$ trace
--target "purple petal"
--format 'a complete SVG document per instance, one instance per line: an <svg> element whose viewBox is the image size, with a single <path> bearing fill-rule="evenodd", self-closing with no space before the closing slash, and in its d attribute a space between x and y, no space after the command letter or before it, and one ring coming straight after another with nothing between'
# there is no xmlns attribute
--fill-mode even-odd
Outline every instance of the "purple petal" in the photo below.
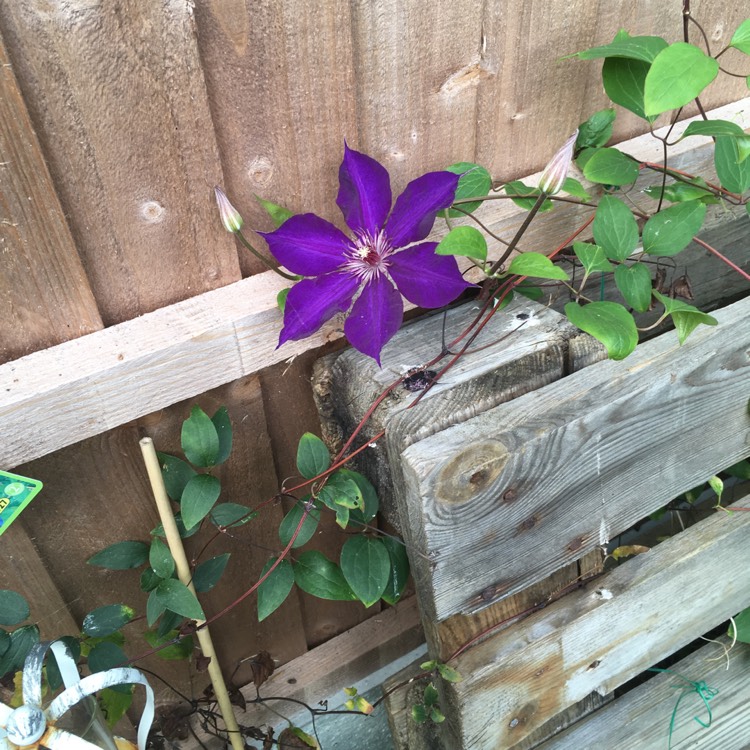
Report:
<svg viewBox="0 0 750 750"><path fill-rule="evenodd" d="M309 213L291 217L273 232L268 233L258 232L267 240L270 251L280 264L293 273L305 276L315 276L334 271L344 263L344 251L351 245L351 241L336 226L313 214Z"/></svg>
<svg viewBox="0 0 750 750"><path fill-rule="evenodd" d="M355 232L367 232L372 235L381 229L391 208L391 193L389 176L387 170L373 158L348 148L345 143L345 153L339 172L340 187L336 201L342 212L347 225Z"/></svg>
<svg viewBox="0 0 750 750"><path fill-rule="evenodd" d="M403 304L400 295L386 277L380 276L367 284L353 306L344 326L344 333L354 348L371 357L380 365L380 353L383 347L399 329L403 318Z"/></svg>
<svg viewBox="0 0 750 750"><path fill-rule="evenodd" d="M433 252L438 243L430 242L416 245L396 253L389 258L389 272L402 295L412 303L425 308L434 308L441 307L453 301L468 287L473 286L462 277L454 257L437 255Z"/></svg>
<svg viewBox="0 0 750 750"><path fill-rule="evenodd" d="M305 279L295 284L287 295L284 314L284 326L281 332L278 346L289 340L305 338L313 333L336 313L347 310L360 283L356 277L347 273L332 273L312 279Z"/></svg>
<svg viewBox="0 0 750 750"><path fill-rule="evenodd" d="M392 213L386 225L386 233L394 247L402 247L425 238L432 229L437 212L450 206L453 202L460 175L445 171L428 173L409 183L404 191L397 199Z"/></svg>

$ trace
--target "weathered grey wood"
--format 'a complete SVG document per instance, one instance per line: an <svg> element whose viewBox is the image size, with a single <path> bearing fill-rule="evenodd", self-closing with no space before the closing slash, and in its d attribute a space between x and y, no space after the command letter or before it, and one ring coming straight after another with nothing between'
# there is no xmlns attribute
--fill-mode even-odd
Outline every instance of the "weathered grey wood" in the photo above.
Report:
<svg viewBox="0 0 750 750"><path fill-rule="evenodd" d="M750 714L747 710L747 697L750 690L750 649L744 644L736 644L725 660L721 646L709 643L669 668L693 682L702 681L719 692L709 703L714 718L709 729L701 727L693 717L708 723L708 716L700 697L694 692L684 697L676 714L672 743L674 750L697 748L701 750L746 750L750 731ZM539 746L537 750L579 750L590 747L635 748L639 750L662 750L666 746L671 716L682 688L688 685L673 674L659 674L619 698L604 708L583 719L548 742ZM718 643L728 646L731 640L723 636Z"/></svg>
<svg viewBox="0 0 750 750"><path fill-rule="evenodd" d="M607 693L750 604L750 578L730 572L745 570L750 562L750 548L747 543L750 526L750 514L719 512L648 552L633 558L604 576L459 656L452 665L465 677L463 682L445 686L452 713L460 723L460 747L479 750L509 747L522 740L551 717L593 692ZM747 496L734 505L747 507Z"/></svg>
<svg viewBox="0 0 750 750"><path fill-rule="evenodd" d="M401 517L408 525L411 540L430 561L414 554L423 612L438 620L458 612L468 612L520 590L608 540L672 498L747 454L750 419L746 408L749 377L750 328L746 324L750 299L716 312L720 326L695 331L682 348L672 332L643 344L625 362L602 361L547 387L532 392L407 447L401 455L405 483L399 497ZM394 415L389 426L392 435L400 431L402 415Z"/></svg>
<svg viewBox="0 0 750 750"><path fill-rule="evenodd" d="M564 375L567 369L569 341L583 335L560 314L520 297L497 314L478 336L471 348L424 397L417 408L409 408L419 394L401 385L391 392L368 421L357 444L361 444L382 430L395 415L399 414L399 429L397 435L388 428L387 438L369 449L359 461L378 489L382 510L389 521L402 530L403 524L393 500L393 472L397 470L397 458L407 446L447 427L464 421L498 404L558 379ZM396 379L414 367L420 367L440 353L442 348L444 316L436 315L404 327L383 350L381 368L371 359L352 349L321 359L316 369L315 390L329 443L337 451L378 396ZM471 323L480 311L479 303L470 303L448 311L445 318L445 340L448 344Z"/></svg>

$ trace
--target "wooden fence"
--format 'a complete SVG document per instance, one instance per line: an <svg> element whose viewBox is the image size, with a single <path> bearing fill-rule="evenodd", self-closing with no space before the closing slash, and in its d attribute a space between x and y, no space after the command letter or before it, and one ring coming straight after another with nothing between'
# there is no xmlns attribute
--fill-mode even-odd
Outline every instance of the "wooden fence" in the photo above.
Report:
<svg viewBox="0 0 750 750"><path fill-rule="evenodd" d="M142 602L135 576L102 572L84 563L91 554L116 540L144 538L155 523L137 441L149 433L162 451L177 449L180 423L192 404L229 407L238 437L235 454L221 475L227 499L253 506L275 493L282 479L294 473L295 442L304 430L320 430L309 381L317 350L338 337L330 327L311 340L274 350L280 319L273 302L280 283L241 253L217 220L211 187L223 184L251 227L270 228L253 198L254 194L337 221L333 199L343 140L381 160L391 171L395 192L416 174L457 161L480 160L500 180L539 169L576 124L605 104L595 64L555 60L559 56L610 39L618 28L679 38L681 4L638 1L623 7L601 7L585 2L490 3L469 8L442 0L431 4L428 28L423 4L415 0L369 3L325 2L314 14L300 1L255 2L239 0L66 2L26 1L0 3L0 181L3 205L0 226L0 289L5 305L0 327L0 409L4 427L0 467L42 479L45 490L1 538L0 587L23 591L45 636L77 631L83 614L109 601ZM283 663L374 615L355 604L325 602L298 593L271 619L258 625L252 598L216 626L220 657L230 671L238 660L264 647ZM209 612L251 583L277 542L276 530L285 508L274 505L233 541L228 581L205 600ZM712 44L724 44L743 17L743 9L730 2L693 2L694 14L710 16ZM746 94L744 82L725 78L703 102L715 108ZM335 558L344 539L331 522L315 538L317 548ZM504 230L518 223L517 212L495 207L489 224ZM638 133L636 120L623 115L614 135L620 141ZM189 683L177 667L168 673L182 687Z"/></svg>

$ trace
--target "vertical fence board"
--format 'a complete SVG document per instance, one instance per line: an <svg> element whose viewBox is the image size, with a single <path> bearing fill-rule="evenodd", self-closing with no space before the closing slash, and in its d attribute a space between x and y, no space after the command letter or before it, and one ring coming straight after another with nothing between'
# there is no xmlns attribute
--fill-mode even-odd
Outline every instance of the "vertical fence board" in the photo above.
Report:
<svg viewBox="0 0 750 750"><path fill-rule="evenodd" d="M468 5L442 0L431 3L428 11L422 3L389 0L376 3L354 3L352 13L354 56L357 92L357 123L360 146L383 162L392 171L394 193L400 191L408 181L429 170L444 168L453 162L470 160L475 150L476 100L478 87L495 76L496 70L487 66L482 49L482 24L481 5Z"/></svg>
<svg viewBox="0 0 750 750"><path fill-rule="evenodd" d="M670 42L682 41L682 2L659 3L643 0L627 3L592 2L588 0L549 0L510 4L501 0L484 4L482 31L484 66L498 73L479 84L476 120L476 160L488 167L496 179L508 180L540 169L577 125L599 109L611 106L601 84L601 61L564 60L559 58L594 46L608 43L619 29L625 28L633 35L658 35ZM692 15L704 24L710 39L712 51L717 52L728 44L734 31L748 13L739 3L712 3L698 0L692 3ZM701 99L705 109L712 108L744 97L748 91L742 78L733 78L722 74ZM614 135L617 142L646 131L643 121L618 107ZM731 49L721 63L734 72L745 71L741 53ZM690 42L702 46L700 31L691 23ZM694 105L684 110L683 115L698 114Z"/></svg>
<svg viewBox="0 0 750 750"><path fill-rule="evenodd" d="M294 0L275 2L268 0L207 0L196 7L200 46L228 192L250 227L269 230L272 224L254 199L255 194L286 206L295 212L312 211L338 222L341 216L335 204L338 166L346 137L352 146L357 146L357 120L354 103L354 81L351 55L350 2L334 0L311 7ZM241 262L246 273L261 270L258 262L243 254Z"/></svg>
<svg viewBox="0 0 750 750"><path fill-rule="evenodd" d="M149 0L130 0L121 4L77 3L55 4L34 0L23 3L2 3L0 19L13 65L49 163L50 168L105 324L116 323L240 278L235 244L218 221L211 188L222 177L198 54L190 3L154 3Z"/></svg>
<svg viewBox="0 0 750 750"><path fill-rule="evenodd" d="M66 223L4 46L0 37L0 174L0 290L4 313L0 322L0 362L12 360L37 349L47 347L101 328L101 319Z"/></svg>

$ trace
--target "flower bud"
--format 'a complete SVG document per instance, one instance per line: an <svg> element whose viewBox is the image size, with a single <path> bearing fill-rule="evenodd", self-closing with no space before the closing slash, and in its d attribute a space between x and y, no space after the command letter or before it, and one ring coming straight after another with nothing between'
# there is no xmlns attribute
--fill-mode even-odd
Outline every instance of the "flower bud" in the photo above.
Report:
<svg viewBox="0 0 750 750"><path fill-rule="evenodd" d="M240 214L232 205L224 192L217 185L214 189L222 223L227 230L232 233L239 232L243 224L243 220Z"/></svg>
<svg viewBox="0 0 750 750"><path fill-rule="evenodd" d="M573 156L574 149L578 133L577 129L569 138L557 153L552 158L543 171L539 181L539 187L542 192L547 195L553 195L559 192L567 176Z"/></svg>

